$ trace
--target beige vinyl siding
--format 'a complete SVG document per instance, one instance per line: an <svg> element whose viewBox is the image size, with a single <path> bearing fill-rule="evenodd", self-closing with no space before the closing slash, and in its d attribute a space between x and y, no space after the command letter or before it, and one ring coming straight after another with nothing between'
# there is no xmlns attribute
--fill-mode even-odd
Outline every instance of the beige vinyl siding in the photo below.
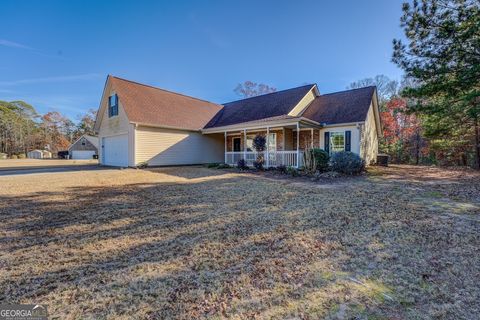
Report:
<svg viewBox="0 0 480 320"><path fill-rule="evenodd" d="M122 104L121 97L119 97L118 115L108 118L108 97L116 93L113 91L110 84L108 84L104 95L102 100L100 109L103 117L99 118L100 122L98 133L99 145L98 150L99 160L101 164L103 157L103 151L102 149L103 137L115 136L118 135L127 134L131 137L133 137L133 125L130 124L127 116L125 112ZM133 143L131 143L133 138L130 138L127 148L129 149L129 166L134 166L134 160L132 156L133 154Z"/></svg>
<svg viewBox="0 0 480 320"><path fill-rule="evenodd" d="M324 149L325 145L325 132L344 132L350 130L351 132L351 152L355 153L359 155L360 155L360 132L359 127L361 126L353 125L347 125L349 126L345 126L325 127L326 128L320 130L320 148Z"/></svg>
<svg viewBox="0 0 480 320"><path fill-rule="evenodd" d="M360 154L367 164L375 163L378 152L378 135L376 121L374 112L374 108L373 103L369 109L366 120L363 126L362 125Z"/></svg>
<svg viewBox="0 0 480 320"><path fill-rule="evenodd" d="M169 129L142 126L138 126L135 131L135 161L138 166L139 163L146 162L152 166L198 164L220 162L224 162L224 138L223 134L219 134L203 135L197 132Z"/></svg>

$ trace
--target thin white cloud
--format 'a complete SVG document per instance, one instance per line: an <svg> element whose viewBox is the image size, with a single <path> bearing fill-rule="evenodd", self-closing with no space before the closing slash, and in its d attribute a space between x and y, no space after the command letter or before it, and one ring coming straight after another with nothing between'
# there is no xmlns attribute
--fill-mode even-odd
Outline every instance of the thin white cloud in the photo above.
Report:
<svg viewBox="0 0 480 320"><path fill-rule="evenodd" d="M51 54L47 52L33 48L29 46L19 43L11 41L4 39L0 39L0 46L2 46L19 49L28 50L32 53L38 55L45 57L58 59L63 60L65 60L65 58L61 56L60 50L59 53L55 54Z"/></svg>
<svg viewBox="0 0 480 320"><path fill-rule="evenodd" d="M0 81L0 86L11 86L28 84L47 83L55 82L74 81L83 81L87 80L98 79L102 75L95 73L90 73L86 74L73 75L63 76L59 76L39 78L33 78L16 80L8 81Z"/></svg>
<svg viewBox="0 0 480 320"><path fill-rule="evenodd" d="M0 39L0 45L3 46L14 48L17 48L29 50L33 50L34 49L30 47L16 42L11 41L4 39Z"/></svg>

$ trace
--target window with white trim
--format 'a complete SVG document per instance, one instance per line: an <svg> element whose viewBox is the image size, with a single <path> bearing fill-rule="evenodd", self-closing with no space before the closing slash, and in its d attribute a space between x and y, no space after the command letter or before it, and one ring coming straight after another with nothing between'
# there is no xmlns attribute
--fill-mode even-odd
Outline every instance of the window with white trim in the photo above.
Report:
<svg viewBox="0 0 480 320"><path fill-rule="evenodd" d="M268 141L269 145L269 150L272 151L276 151L276 133L271 133L270 132ZM253 140L255 136L256 135L248 135L246 141L247 151L255 151L253 147Z"/></svg>
<svg viewBox="0 0 480 320"><path fill-rule="evenodd" d="M110 96L108 100L108 113L109 117L117 116L118 114L118 97L115 93L114 95Z"/></svg>
<svg viewBox="0 0 480 320"><path fill-rule="evenodd" d="M330 154L332 154L338 152L345 151L345 132L330 132Z"/></svg>

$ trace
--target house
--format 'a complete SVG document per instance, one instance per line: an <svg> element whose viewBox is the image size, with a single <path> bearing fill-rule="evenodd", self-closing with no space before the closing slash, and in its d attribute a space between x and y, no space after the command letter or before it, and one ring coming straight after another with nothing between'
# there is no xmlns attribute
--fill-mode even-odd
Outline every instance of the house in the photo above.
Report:
<svg viewBox="0 0 480 320"><path fill-rule="evenodd" d="M223 104L218 104L108 75L95 122L95 130L98 134L100 143L99 154L100 163L104 165L131 167L146 163L151 166L180 165L222 162L235 165L239 159L245 159L250 166L257 157L251 143L256 134L266 135L268 149L265 153L266 166L283 165L301 167L303 150L313 147L319 147L332 153L344 150L359 154L368 164L375 161L378 150L378 140L382 135L376 90L374 86L321 95L316 83Z"/></svg>
<svg viewBox="0 0 480 320"><path fill-rule="evenodd" d="M95 155L98 155L98 137L87 135L83 135L75 141L68 149L68 153L71 159L93 159Z"/></svg>
<svg viewBox="0 0 480 320"><path fill-rule="evenodd" d="M40 150L36 149L31 151L30 150L27 154L27 157L33 159L43 159L52 158L52 154L50 151L44 150Z"/></svg>

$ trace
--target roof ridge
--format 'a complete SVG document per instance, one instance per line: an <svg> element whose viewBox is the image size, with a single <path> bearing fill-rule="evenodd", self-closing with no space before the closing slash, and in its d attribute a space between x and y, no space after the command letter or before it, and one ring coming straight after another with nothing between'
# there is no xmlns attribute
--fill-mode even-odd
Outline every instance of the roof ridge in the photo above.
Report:
<svg viewBox="0 0 480 320"><path fill-rule="evenodd" d="M340 91L332 92L324 94L320 94L320 96L330 95L335 94L347 92L352 91L364 89L371 88L376 88L375 84L370 86L368 86L357 88L348 89Z"/></svg>
<svg viewBox="0 0 480 320"><path fill-rule="evenodd" d="M226 103L222 103L222 105L228 104L241 101L252 99L265 96L282 92L286 91L310 86L311 87L315 86L317 84L313 83L315 84L309 84L296 87L294 87L277 91L272 92L255 96L241 99L236 100L227 102Z"/></svg>
<svg viewBox="0 0 480 320"><path fill-rule="evenodd" d="M177 95L193 99L209 103L219 106L223 107L223 105L203 99L198 98L184 94L168 90L150 85L138 82L123 78L111 75L108 76L110 76L113 78L124 81L143 86L148 87Z"/></svg>

